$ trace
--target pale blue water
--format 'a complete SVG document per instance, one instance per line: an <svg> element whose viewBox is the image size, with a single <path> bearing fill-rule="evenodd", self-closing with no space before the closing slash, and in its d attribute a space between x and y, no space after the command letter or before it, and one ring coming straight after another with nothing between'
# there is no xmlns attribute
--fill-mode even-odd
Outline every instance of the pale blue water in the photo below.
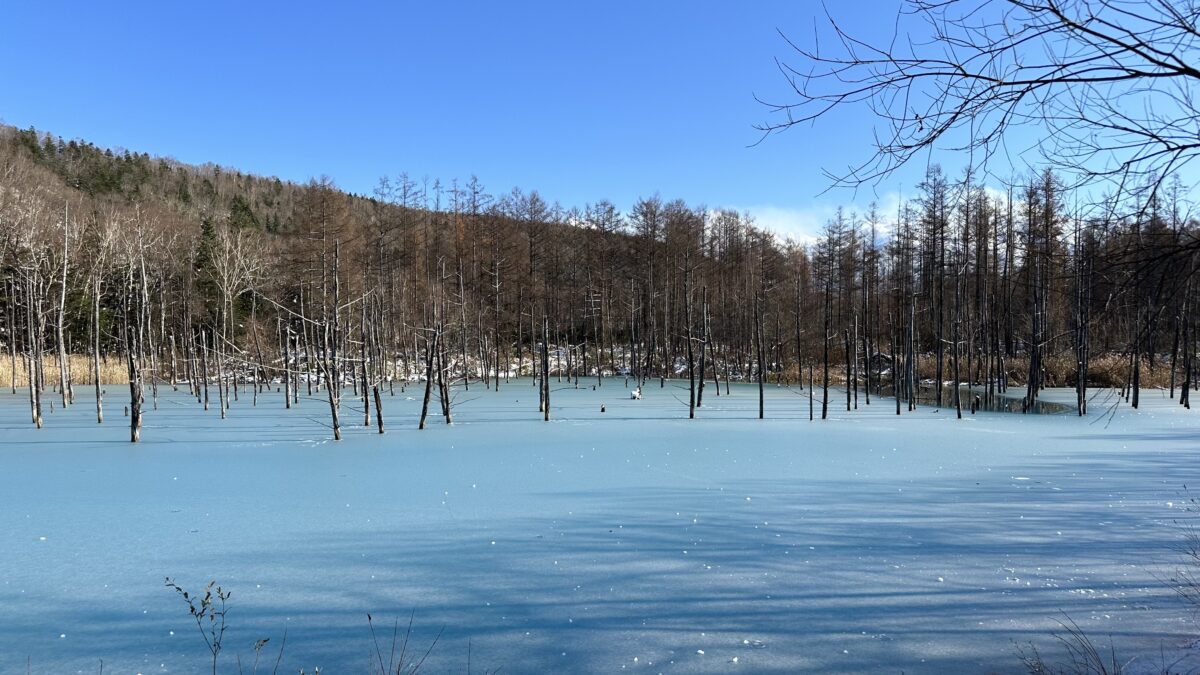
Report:
<svg viewBox="0 0 1200 675"><path fill-rule="evenodd" d="M610 380L598 391L555 385L552 422L542 423L529 382L459 393L455 424L416 431L419 388L386 400L387 435L348 423L342 443L329 442L323 399L286 412L277 393L264 394L255 409L245 396L223 421L182 394L167 395L147 417L141 445L129 445L117 387L109 387L108 423L97 427L86 392L72 410L50 414L41 432L28 425L27 400L5 394L0 402L0 673L61 673L130 672L199 673L207 669L207 652L182 602L162 585L166 575L196 590L213 578L233 592L221 671L236 673L235 652L247 662L254 640L289 632L281 673L321 664L325 672L367 672L374 657L365 615L371 611L382 635L391 620L415 612L414 645L422 650L445 627L424 672L466 672L468 639L473 671L500 667L505 672L1020 672L1013 643L1033 640L1053 655L1049 632L1066 613L1084 628L1135 654L1177 648L1196 632L1187 609L1157 580L1175 564L1184 484L1200 483L1200 419L1149 393L1143 413L1120 411L1107 425L1093 417L982 414L960 421L928 408L896 418L890 398L849 415L834 405L834 420L809 422L807 400L792 390L768 388L768 420L757 420L757 391L736 385L732 396L707 396L698 420L686 420L686 388L647 386L644 401L630 401L621 380ZM345 410L344 421L361 423L361 413Z"/></svg>

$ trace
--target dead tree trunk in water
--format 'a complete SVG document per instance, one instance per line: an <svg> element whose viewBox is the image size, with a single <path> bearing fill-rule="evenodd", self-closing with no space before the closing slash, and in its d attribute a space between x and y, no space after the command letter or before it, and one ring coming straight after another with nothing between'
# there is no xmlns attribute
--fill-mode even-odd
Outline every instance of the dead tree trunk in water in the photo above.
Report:
<svg viewBox="0 0 1200 675"><path fill-rule="evenodd" d="M157 410L158 402L158 389L157 385L158 373L158 356L154 340L153 318L151 312L152 303L150 299L148 279L144 257L140 263L142 280L141 290L142 294L142 331L140 339L144 367L145 363L144 355L149 354L149 363L150 385L154 410ZM70 385L70 373L68 368L68 388Z"/></svg>
<svg viewBox="0 0 1200 675"><path fill-rule="evenodd" d="M68 207L64 205L63 236L63 260L59 282L60 288L56 327L56 337L59 366L59 386L62 405L64 409L74 402L68 371L67 357L67 350L64 338L65 307L67 296L67 283L69 252L69 216Z"/></svg>
<svg viewBox="0 0 1200 675"><path fill-rule="evenodd" d="M256 362L252 368L252 384L253 388L252 401L252 406L256 406L259 391L262 385L262 381L265 380L269 383L269 378L266 377L266 370L264 362L258 323L256 319L257 295L251 295L251 329L254 333L254 338L256 354Z"/></svg>
<svg viewBox="0 0 1200 675"><path fill-rule="evenodd" d="M464 391L469 390L469 384L470 374L468 357L468 341L467 320L464 271L461 258L458 258L458 281L460 320L460 348L462 363L462 371Z"/></svg>
<svg viewBox="0 0 1200 675"><path fill-rule="evenodd" d="M445 331L444 325L439 323L438 328L439 338L437 342L437 364L436 373L440 404L446 424L452 424L452 409L451 394L447 376L449 368L447 361Z"/></svg>
<svg viewBox="0 0 1200 675"><path fill-rule="evenodd" d="M848 329L843 329L844 354L845 360L846 411L849 412L852 410L851 385L852 369L851 358L851 337Z"/></svg>
<svg viewBox="0 0 1200 675"><path fill-rule="evenodd" d="M377 428L379 435L385 432L380 385L383 375L381 371L382 362L380 358L376 358L374 362L374 371L372 381L372 390L375 406L375 412ZM373 321L370 325L370 335L372 348L372 352L376 357L380 354L379 335L379 324Z"/></svg>
<svg viewBox="0 0 1200 675"><path fill-rule="evenodd" d="M327 392L327 398L331 415L331 425L333 432L334 440L341 440L340 423L340 392L341 386L335 364L337 358L336 341L330 334L331 329L327 322L322 328L322 347L323 355L321 368Z"/></svg>
<svg viewBox="0 0 1200 675"><path fill-rule="evenodd" d="M687 328L686 337L687 342L686 351L688 364L689 386L689 419L694 419L697 400L696 366L693 323L691 299L691 273L690 256L685 256L685 264L684 289L685 319Z"/></svg>
<svg viewBox="0 0 1200 675"><path fill-rule="evenodd" d="M295 365L291 372L292 384L292 405L299 406L300 373L300 358L302 354L301 336L297 334L292 334L290 327L287 327L287 332L292 338L292 359Z"/></svg>
<svg viewBox="0 0 1200 675"><path fill-rule="evenodd" d="M40 357L38 353L39 346L37 337L41 329L40 314L37 308L39 301L34 279L30 278L26 283L26 329L25 334L26 350L26 369L28 374L29 394L31 410L31 421L39 430L43 425L41 398L41 390L38 376L39 368L38 360Z"/></svg>
<svg viewBox="0 0 1200 675"><path fill-rule="evenodd" d="M175 334L173 331L169 334L169 350L171 361L170 370L171 374L170 378L170 382L174 391L178 391L178 377L177 348Z"/></svg>
<svg viewBox="0 0 1200 675"><path fill-rule="evenodd" d="M189 394L195 397L198 404L202 402L196 340L196 332L192 327L192 323L190 319L190 312L185 317L183 324L188 330L184 341L189 389Z"/></svg>
<svg viewBox="0 0 1200 675"><path fill-rule="evenodd" d="M542 384L543 392L542 396L544 421L550 421L550 391L549 376L548 353L548 319L543 311L542 344Z"/></svg>
<svg viewBox="0 0 1200 675"><path fill-rule="evenodd" d="M1135 322L1134 331L1132 357L1131 400L1131 406L1136 409L1139 404L1140 391L1141 349L1142 338L1141 327L1141 315L1142 313L1139 307L1137 322ZM1148 319L1146 324L1149 325Z"/></svg>
<svg viewBox="0 0 1200 675"><path fill-rule="evenodd" d="M1091 259L1083 260L1090 246L1084 247L1081 241L1080 225L1077 217L1075 231L1076 253L1075 257L1076 271L1076 345L1076 376L1077 416L1087 415L1087 392L1089 349L1089 313L1091 278L1089 266ZM1172 366L1172 378L1175 371Z"/></svg>
<svg viewBox="0 0 1200 675"><path fill-rule="evenodd" d="M421 430L425 429L429 406L431 400L434 375L434 358L436 351L439 338L439 332L436 328L432 330L432 337L427 337L426 342L425 371L425 385L423 397L422 408L418 428Z"/></svg>
<svg viewBox="0 0 1200 675"><path fill-rule="evenodd" d="M7 283L7 328L9 337L7 341L10 361L10 386L12 395L16 396L17 384L16 345L17 340L16 315L17 294L15 282L10 278Z"/></svg>
<svg viewBox="0 0 1200 675"><path fill-rule="evenodd" d="M1186 409L1190 409L1190 391L1192 387L1193 371L1194 346L1192 342L1192 325L1193 321L1190 313L1191 301L1191 284L1189 283L1185 291L1183 306L1183 345L1184 377L1180 392L1180 402Z"/></svg>
<svg viewBox="0 0 1200 675"><path fill-rule="evenodd" d="M143 388L141 366L141 342L142 332L141 311L134 312L131 305L135 296L134 283L134 271L132 265L128 273L126 290L123 303L125 342L130 393L130 420L131 442L135 443L139 442L142 423ZM143 296L139 291L135 297ZM142 284L145 283L143 274ZM136 325L130 323L136 321Z"/></svg>
<svg viewBox="0 0 1200 675"><path fill-rule="evenodd" d="M961 343L961 326L962 318L961 307L962 285L960 270L956 268L955 277L955 289L953 327L953 369L954 383L953 400L956 411L956 419L962 419L961 394L960 359Z"/></svg>
<svg viewBox="0 0 1200 675"><path fill-rule="evenodd" d="M854 333L847 346L854 351L851 363L851 371L850 378L853 383L853 407L856 411L858 407L858 392L859 388L858 384L859 360L858 350L859 346L858 335L859 330L857 314L854 319Z"/></svg>
<svg viewBox="0 0 1200 675"><path fill-rule="evenodd" d="M201 347L200 351L202 388L203 404L203 408L206 412L209 408L209 386L208 349L207 334L205 330L201 327L200 331L201 337Z"/></svg>
<svg viewBox="0 0 1200 675"><path fill-rule="evenodd" d="M225 371L225 348L227 340L225 326L226 322L224 309L222 309L221 327L219 332L214 332L214 349L216 360L217 386L220 418L225 420L228 407L227 375Z"/></svg>
<svg viewBox="0 0 1200 675"><path fill-rule="evenodd" d="M306 393L309 398L313 396L313 383L315 379L316 369L315 349L313 345L314 340L310 336L311 332L315 331L315 326L310 326L308 321L301 321L301 335L297 338L302 338L305 361L305 373ZM304 288L302 285L299 294L299 310L301 317L306 316L304 300ZM324 257L320 262L324 268Z"/></svg>
<svg viewBox="0 0 1200 675"><path fill-rule="evenodd" d="M1174 400L1175 396L1177 367L1177 362L1179 353L1180 339L1180 317L1177 311L1172 317L1172 325L1173 341L1170 355L1169 376L1169 399Z"/></svg>
<svg viewBox="0 0 1200 675"><path fill-rule="evenodd" d="M335 441L341 439L340 426L340 397L341 389L340 376L336 364L338 356L336 335L330 335L337 329L331 328L328 317L323 322L320 367L326 390L331 416L331 425Z"/></svg>
<svg viewBox="0 0 1200 675"><path fill-rule="evenodd" d="M101 381L100 358L100 275L96 273L92 281L91 333L92 373L94 381L95 404L97 423L103 423L103 390Z"/></svg>
<svg viewBox="0 0 1200 675"><path fill-rule="evenodd" d="M916 409L918 397L916 372L917 368L916 339L916 324L915 319L916 305L915 298L909 302L909 320L906 349L905 366L906 379L905 386L908 398L908 409L911 413Z"/></svg>
<svg viewBox="0 0 1200 675"><path fill-rule="evenodd" d="M500 280L499 261L495 260L492 265L493 287L493 324L495 360L495 377L494 390L498 392L500 384L501 352L500 311ZM508 364L504 363L506 377L508 370Z"/></svg>
<svg viewBox="0 0 1200 675"><path fill-rule="evenodd" d="M823 343L823 385L822 418L824 420L828 418L829 387L829 342L832 338L831 334L831 280L827 278L825 286L824 338Z"/></svg>
<svg viewBox="0 0 1200 675"><path fill-rule="evenodd" d="M943 405L944 365L945 335L944 330L945 308L946 233L948 222L943 208L939 210L936 228L937 239L936 243L937 249L934 253L934 258L937 262L936 311L936 367L935 400L938 409Z"/></svg>
<svg viewBox="0 0 1200 675"><path fill-rule="evenodd" d="M810 360L808 367L808 373L809 375L808 380L809 416L809 420L813 422L814 416L814 394L813 385L814 381L813 376L813 365Z"/></svg>
<svg viewBox="0 0 1200 675"><path fill-rule="evenodd" d="M708 347L709 338L708 305L707 287L702 287L701 330L699 360L699 371L698 380L696 386L696 407L702 407L702 399L705 386L705 381L707 361L706 354Z"/></svg>
<svg viewBox="0 0 1200 675"><path fill-rule="evenodd" d="M360 370L361 382L361 398L363 406L363 426L367 427L371 425L369 391L369 379L368 366L369 360L368 356L369 346L367 320L367 304L365 296L361 299L360 316L360 354L361 366Z"/></svg>
<svg viewBox="0 0 1200 675"><path fill-rule="evenodd" d="M902 387L900 379L899 340L898 329L895 325L898 322L893 319L893 328L891 338L891 357L892 385L894 390L895 400L895 413L897 416L901 415L901 403Z"/></svg>
<svg viewBox="0 0 1200 675"><path fill-rule="evenodd" d="M290 352L291 344L290 326L286 326L280 331L282 338L283 378L283 390L285 402L285 409L291 409L291 350Z"/></svg>
<svg viewBox="0 0 1200 675"><path fill-rule="evenodd" d="M758 368L757 377L759 406L758 407L758 419L765 419L765 398L764 385L765 371L763 343L763 315L761 293L756 295L755 302L755 336L756 357Z"/></svg>
<svg viewBox="0 0 1200 675"><path fill-rule="evenodd" d="M872 286L876 276L876 260L873 256L868 260L866 244L863 248L863 273L865 278L862 291L863 301L862 314L863 318L862 345L864 376L864 388L865 404L869 406L871 402L872 364L872 350L874 333L878 328L872 316L871 296ZM871 251L875 252L875 224L871 225ZM876 387L881 386L876 381Z"/></svg>
<svg viewBox="0 0 1200 675"><path fill-rule="evenodd" d="M341 441L340 421L341 373L339 367L340 324L339 320L340 288L340 242L335 240L333 275L333 300L331 308L323 308L322 335L322 369L324 376L331 416L331 423L335 441Z"/></svg>

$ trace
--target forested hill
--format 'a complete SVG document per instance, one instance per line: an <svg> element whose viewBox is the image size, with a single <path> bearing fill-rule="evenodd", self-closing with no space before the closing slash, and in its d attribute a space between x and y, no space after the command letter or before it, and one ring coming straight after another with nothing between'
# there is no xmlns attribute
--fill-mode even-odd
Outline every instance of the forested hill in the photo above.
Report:
<svg viewBox="0 0 1200 675"><path fill-rule="evenodd" d="M121 205L157 203L199 222L204 217L223 218L232 226L277 232L284 227L293 209L293 200L297 185L274 178L260 178L210 164L194 166L163 158L153 158L145 153L100 148L86 141L68 140L31 129L0 127L0 137L7 161L16 163L21 174L31 171L27 163L42 167L56 176L61 186L73 188L94 202ZM52 180L44 172L36 180Z"/></svg>
<svg viewBox="0 0 1200 675"><path fill-rule="evenodd" d="M548 204L533 190L490 194L475 180L448 183L382 178L371 197L346 194L324 176L302 185L209 165L198 166L7 127L0 128L0 261L4 334L14 388L34 362L37 377L85 382L92 373L42 373L41 354L135 355L155 378L179 377L184 356L208 349L221 366L278 378L289 349L301 349L315 380L370 363L367 378L394 379L420 373L434 344L451 379L482 378L499 369L531 371L544 335L555 346L553 367L593 376L625 370L640 378L678 376L700 368L709 378L793 381L815 365L818 377L918 398L922 379L976 384L989 393L1032 381L1031 399L1043 384L1176 384L1191 380L1195 335L1191 310L1197 227L1178 181L1131 209L1092 211L1133 216L1089 218L1066 209L1076 201L1049 171L1017 178L1002 192L952 177L933 166L915 198L893 214L839 212L815 242L785 241L755 226L750 215L648 197L620 207L605 201L568 207ZM325 357L345 365L318 371Z"/></svg>

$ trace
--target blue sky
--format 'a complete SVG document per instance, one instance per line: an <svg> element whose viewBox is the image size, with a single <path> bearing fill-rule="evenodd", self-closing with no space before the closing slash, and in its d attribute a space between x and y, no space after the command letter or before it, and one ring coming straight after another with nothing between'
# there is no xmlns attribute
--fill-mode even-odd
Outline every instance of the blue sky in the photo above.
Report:
<svg viewBox="0 0 1200 675"><path fill-rule="evenodd" d="M871 119L864 113L842 113L809 129L795 129L752 148L767 112L753 97L777 98L787 93L773 60L789 51L776 29L803 40L824 12L816 2L718 2L508 3L174 3L72 4L48 1L8 3L0 31L0 118L3 122L197 163L209 162L298 181L328 173L345 189L366 194L383 174L463 180L476 174L491 193L504 193L517 186L570 206L606 198L626 210L638 196L680 197L693 204L747 209L782 233L814 232L838 204L894 203L897 190L911 192L922 165L871 191L820 193L828 186L821 169L841 167L870 153ZM873 0L840 9L840 15L869 36L889 31L898 1Z"/></svg>

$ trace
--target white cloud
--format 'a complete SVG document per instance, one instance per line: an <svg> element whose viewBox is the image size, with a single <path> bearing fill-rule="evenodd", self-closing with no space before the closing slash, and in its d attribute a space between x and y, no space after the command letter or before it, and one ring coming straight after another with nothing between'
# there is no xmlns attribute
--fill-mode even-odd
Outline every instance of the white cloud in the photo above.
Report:
<svg viewBox="0 0 1200 675"><path fill-rule="evenodd" d="M819 239L826 224L835 217L839 206L843 208L845 216L861 223L870 206L870 200L860 202L850 201L839 204L835 202L818 203L803 207L797 207L763 204L740 207L728 207L738 211L748 213L754 218L756 225L772 232L783 238L791 238L806 245ZM877 197L874 201L883 231L888 230L895 221L900 199L900 193L892 192Z"/></svg>
<svg viewBox="0 0 1200 675"><path fill-rule="evenodd" d="M844 202L824 201L801 207L766 204L727 207L752 216L758 226L773 232L783 238L791 238L801 243L810 244L819 239L826 224L835 217L839 206L843 208L846 217L861 224L874 201L880 225L880 236L886 238L890 233L898 217L902 201L907 201L917 196L915 190L908 193L892 191L868 199L860 195ZM1007 191L990 185L985 185L984 189L989 198L1004 203L1007 199Z"/></svg>
<svg viewBox="0 0 1200 675"><path fill-rule="evenodd" d="M757 226L772 232L783 238L791 238L801 243L810 243L818 237L826 221L833 215L833 211L819 207L793 208L769 205L759 205L736 209L752 216Z"/></svg>

